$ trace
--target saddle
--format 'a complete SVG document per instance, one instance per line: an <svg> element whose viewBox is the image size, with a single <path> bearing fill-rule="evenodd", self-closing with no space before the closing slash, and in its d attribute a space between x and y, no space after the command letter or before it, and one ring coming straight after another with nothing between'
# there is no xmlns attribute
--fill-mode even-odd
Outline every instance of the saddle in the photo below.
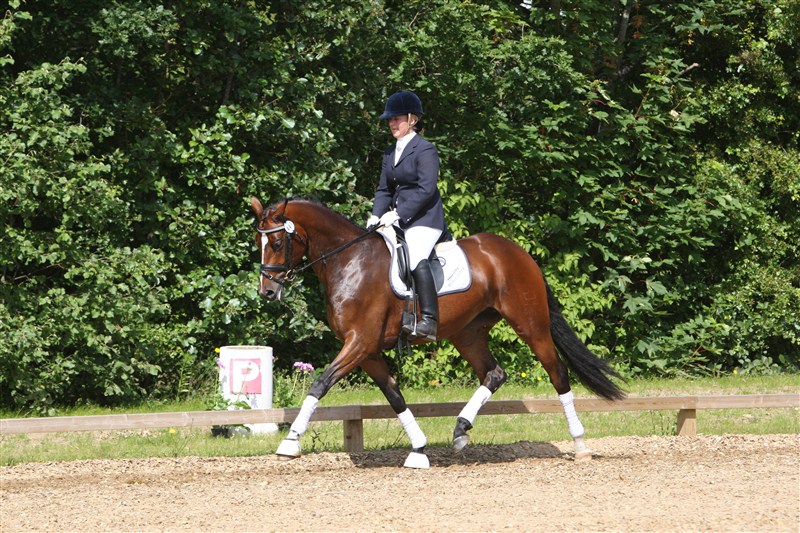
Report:
<svg viewBox="0 0 800 533"><path fill-rule="evenodd" d="M464 252L449 231L445 231L431 253L429 260L437 293L440 297L444 295L468 290L471 285L471 275L468 261ZM389 281L393 291L397 297L404 299L404 310L402 314L402 323L412 329L416 319L416 310L417 298L411 273L408 246L403 231L394 226L377 230L383 237L391 253ZM398 352L402 353L404 348L410 349L410 344L405 336L401 335L398 339Z"/></svg>
<svg viewBox="0 0 800 533"><path fill-rule="evenodd" d="M413 289L412 271L410 267L410 260L407 242L403 230L394 227L396 240L398 245L396 255L398 266L398 274L401 280L409 291ZM444 273L442 263L439 259L436 250L435 246L428 257L437 292L440 291L444 283ZM436 244L452 241L454 236L447 229L440 237Z"/></svg>
<svg viewBox="0 0 800 533"><path fill-rule="evenodd" d="M471 275L469 263L464 252L458 242L454 240L451 233L445 232L436 245L429 258L437 292L439 296L465 291L471 287ZM402 230L394 226L379 229L378 233L382 236L391 255L389 274L389 283L395 295L400 299L410 295L413 283L409 266L410 262L407 243Z"/></svg>

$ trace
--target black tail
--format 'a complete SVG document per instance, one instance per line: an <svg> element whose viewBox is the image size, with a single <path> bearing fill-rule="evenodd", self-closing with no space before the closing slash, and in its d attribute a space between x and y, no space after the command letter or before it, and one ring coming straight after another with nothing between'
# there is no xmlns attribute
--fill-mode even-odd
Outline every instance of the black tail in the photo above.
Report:
<svg viewBox="0 0 800 533"><path fill-rule="evenodd" d="M551 334L558 350L581 383L597 395L609 400L618 400L626 398L626 394L610 377L622 378L619 374L604 361L591 352L579 338L561 314L560 306L548 284L546 286L551 326Z"/></svg>

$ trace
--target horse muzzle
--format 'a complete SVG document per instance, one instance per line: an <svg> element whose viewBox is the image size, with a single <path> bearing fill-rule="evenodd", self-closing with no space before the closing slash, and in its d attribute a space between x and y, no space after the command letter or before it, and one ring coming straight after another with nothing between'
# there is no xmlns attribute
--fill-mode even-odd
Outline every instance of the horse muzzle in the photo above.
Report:
<svg viewBox="0 0 800 533"><path fill-rule="evenodd" d="M272 301L281 300L283 291L283 285L278 285L275 287L263 287L259 288L258 293L261 297L268 301Z"/></svg>
<svg viewBox="0 0 800 533"><path fill-rule="evenodd" d="M292 271L288 267L262 264L260 270L260 283L258 292L261 297L269 301L281 300L284 285L289 281L289 275ZM272 274L276 272L280 274Z"/></svg>
<svg viewBox="0 0 800 533"><path fill-rule="evenodd" d="M282 297L285 280L263 271L262 272L258 292L261 297L269 301L280 300Z"/></svg>

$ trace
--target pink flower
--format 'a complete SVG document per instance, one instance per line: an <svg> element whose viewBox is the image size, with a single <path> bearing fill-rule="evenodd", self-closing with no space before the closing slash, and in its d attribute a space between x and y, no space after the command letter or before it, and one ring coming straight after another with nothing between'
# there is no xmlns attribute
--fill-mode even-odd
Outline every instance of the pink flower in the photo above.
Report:
<svg viewBox="0 0 800 533"><path fill-rule="evenodd" d="M314 368L312 364L308 363L300 362L298 361L293 364L294 367L298 369L298 371L309 373L314 371Z"/></svg>

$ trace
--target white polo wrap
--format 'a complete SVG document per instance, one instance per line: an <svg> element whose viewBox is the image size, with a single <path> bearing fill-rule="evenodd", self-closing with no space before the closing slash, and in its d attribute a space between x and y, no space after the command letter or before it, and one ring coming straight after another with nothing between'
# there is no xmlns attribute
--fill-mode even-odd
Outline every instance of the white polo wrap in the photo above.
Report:
<svg viewBox="0 0 800 533"><path fill-rule="evenodd" d="M419 426L410 410L407 409L397 415L410 440L413 449L418 449L424 447L427 443L426 437Z"/></svg>
<svg viewBox="0 0 800 533"><path fill-rule="evenodd" d="M574 405L574 397L572 391L569 391L568 393L558 396L563 408L568 424L570 435L575 439L583 436L585 432L584 428L578 418Z"/></svg>
<svg viewBox="0 0 800 533"><path fill-rule="evenodd" d="M493 393L485 386L481 385L475 392L472 397L462 410L458 416L466 419L472 424L482 406L489 400Z"/></svg>
<svg viewBox="0 0 800 533"><path fill-rule="evenodd" d="M317 398L309 395L305 399L297 416L297 417L291 426L288 438L298 438L304 434L308 426L311 417L319 401Z"/></svg>

